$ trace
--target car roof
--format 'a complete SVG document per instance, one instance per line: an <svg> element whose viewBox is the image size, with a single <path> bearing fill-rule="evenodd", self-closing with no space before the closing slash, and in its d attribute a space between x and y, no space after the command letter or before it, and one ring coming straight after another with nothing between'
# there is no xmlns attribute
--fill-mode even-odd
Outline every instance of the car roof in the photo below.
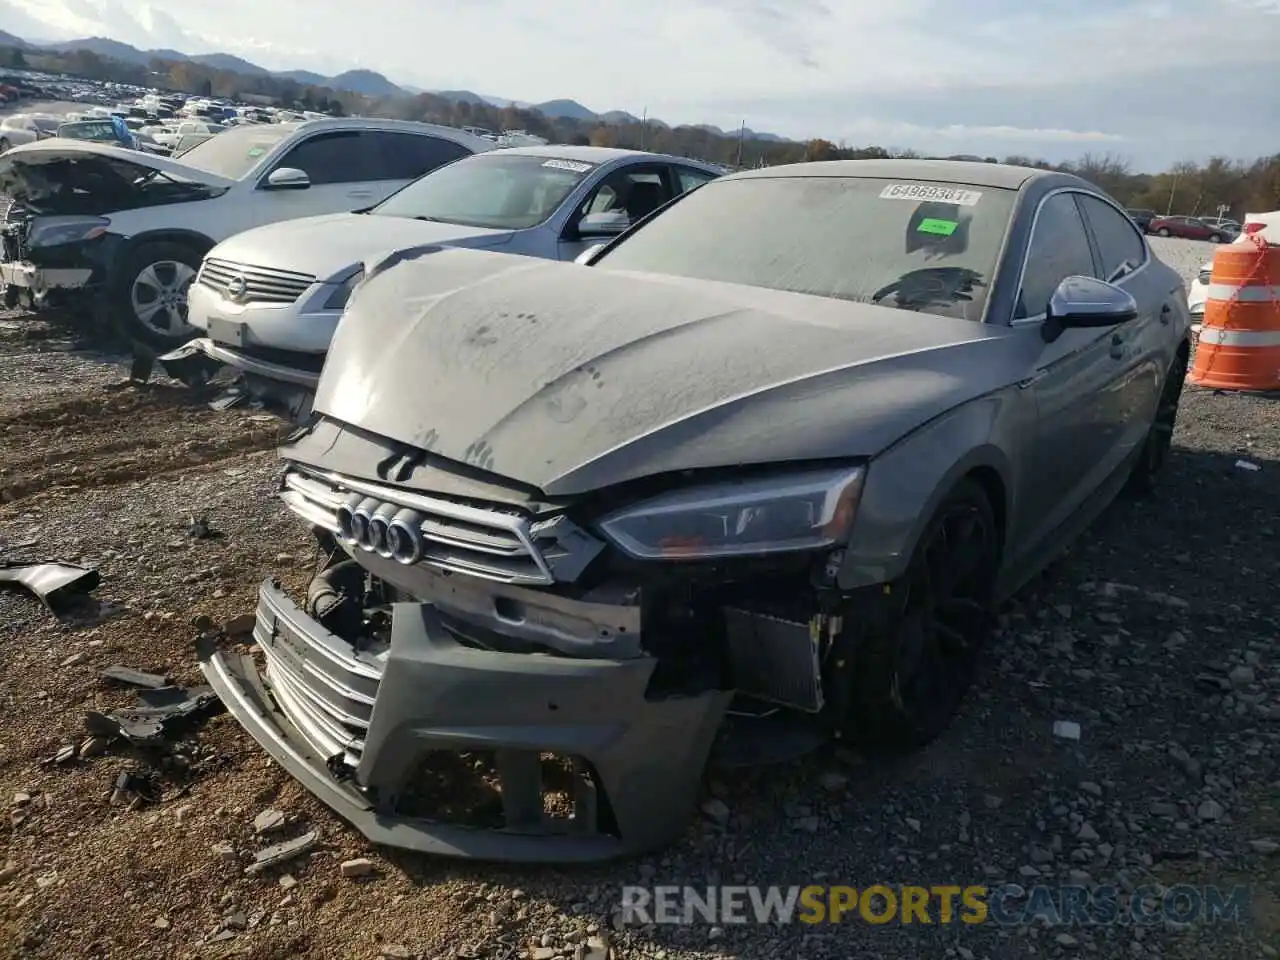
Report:
<svg viewBox="0 0 1280 960"><path fill-rule="evenodd" d="M868 159L809 162L761 168L730 174L725 180L804 177L859 178L922 180L1018 190L1031 181L1039 179L1059 179L1085 184L1079 178L1049 170L992 163L965 161L908 159Z"/></svg>
<svg viewBox="0 0 1280 960"><path fill-rule="evenodd" d="M542 145L540 146L521 146L502 148L491 152L497 154L520 155L575 160L597 164L601 164L630 157L642 157L681 162L709 167L716 165L694 159L631 149L575 145Z"/></svg>

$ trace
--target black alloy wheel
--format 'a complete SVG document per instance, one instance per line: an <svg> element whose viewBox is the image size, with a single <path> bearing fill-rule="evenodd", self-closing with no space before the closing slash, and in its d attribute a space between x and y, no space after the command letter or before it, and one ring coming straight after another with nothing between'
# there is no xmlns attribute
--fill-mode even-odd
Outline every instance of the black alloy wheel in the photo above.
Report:
<svg viewBox="0 0 1280 960"><path fill-rule="evenodd" d="M1166 375L1152 424L1126 484L1126 492L1134 494L1146 494L1154 490L1168 457L1188 367L1188 354L1180 350Z"/></svg>
<svg viewBox="0 0 1280 960"><path fill-rule="evenodd" d="M841 732L875 752L909 750L930 742L948 726L975 674L979 654L991 629L992 596L1000 555L997 526L989 499L979 483L966 478L945 498L926 528L903 577L881 588L875 599L877 615L849 624L858 633L849 682L853 688Z"/></svg>

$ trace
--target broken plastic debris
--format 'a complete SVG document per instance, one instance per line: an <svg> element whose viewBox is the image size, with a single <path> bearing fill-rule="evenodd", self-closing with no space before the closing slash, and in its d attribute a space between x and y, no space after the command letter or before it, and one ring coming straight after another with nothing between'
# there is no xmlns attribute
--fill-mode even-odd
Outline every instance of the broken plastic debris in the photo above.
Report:
<svg viewBox="0 0 1280 960"><path fill-rule="evenodd" d="M28 589L51 610L68 601L81 598L100 584L100 575L96 570L76 565L56 561L26 562L0 561L0 583L13 583Z"/></svg>
<svg viewBox="0 0 1280 960"><path fill-rule="evenodd" d="M1236 461L1235 466L1238 469L1250 472L1257 472L1261 470L1261 466L1253 462L1241 459Z"/></svg>
<svg viewBox="0 0 1280 960"><path fill-rule="evenodd" d="M1076 741L1079 741L1081 737L1081 727L1078 722L1060 720L1053 723L1053 735L1060 738Z"/></svg>
<svg viewBox="0 0 1280 960"><path fill-rule="evenodd" d="M319 838L319 831L312 830L294 839L264 849L255 854L254 862L244 869L244 874L251 875L259 873L276 865L293 859L305 853L315 846Z"/></svg>
<svg viewBox="0 0 1280 960"><path fill-rule="evenodd" d="M156 689L168 686L168 680L165 676L137 670L119 665L113 665L101 671L100 675L105 679L132 686Z"/></svg>
<svg viewBox="0 0 1280 960"><path fill-rule="evenodd" d="M213 707L220 702L211 687L200 687L187 690L174 687L165 687L157 689L143 689L138 696L144 705L136 708L103 713L92 711L86 714L85 725L90 734L114 739L121 737L139 746L156 746L162 743L171 726Z"/></svg>

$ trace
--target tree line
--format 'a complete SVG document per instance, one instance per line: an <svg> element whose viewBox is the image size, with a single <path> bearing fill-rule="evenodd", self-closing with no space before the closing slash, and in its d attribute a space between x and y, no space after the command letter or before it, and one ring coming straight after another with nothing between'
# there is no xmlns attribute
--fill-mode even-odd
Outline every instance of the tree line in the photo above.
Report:
<svg viewBox="0 0 1280 960"><path fill-rule="evenodd" d="M756 167L810 161L917 156L911 152L891 152L879 146L852 147L817 138L806 142L785 142L720 133L698 126L669 126L655 122L606 123L545 116L538 111L455 100L427 93L377 97L301 83L289 78L224 71L190 61L153 60L146 66L111 59L85 50L61 52L0 48L0 64L83 78L241 101L267 101L281 106L345 115L381 116L456 126L477 126L495 130L523 130L557 143L628 147L697 158L731 167ZM1128 207L1185 215L1241 217L1247 212L1280 210L1280 153L1246 162L1218 156L1203 164L1183 162L1162 173L1136 173L1129 162L1115 154L1087 154L1077 161L1058 164L1027 156L1006 156L1002 162L1072 172L1094 183ZM1001 162L1000 158L987 156L985 162Z"/></svg>

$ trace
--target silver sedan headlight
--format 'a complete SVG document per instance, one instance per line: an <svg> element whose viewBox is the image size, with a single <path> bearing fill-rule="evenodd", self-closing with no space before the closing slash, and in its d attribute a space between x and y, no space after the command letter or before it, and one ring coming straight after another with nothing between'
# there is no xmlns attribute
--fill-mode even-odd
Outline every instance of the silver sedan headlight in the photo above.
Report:
<svg viewBox="0 0 1280 960"><path fill-rule="evenodd" d="M695 559L770 554L818 549L843 543L852 525L865 476L865 466L800 472L767 479L723 483L668 493L612 513L598 522L601 532L624 552L637 559Z"/></svg>

